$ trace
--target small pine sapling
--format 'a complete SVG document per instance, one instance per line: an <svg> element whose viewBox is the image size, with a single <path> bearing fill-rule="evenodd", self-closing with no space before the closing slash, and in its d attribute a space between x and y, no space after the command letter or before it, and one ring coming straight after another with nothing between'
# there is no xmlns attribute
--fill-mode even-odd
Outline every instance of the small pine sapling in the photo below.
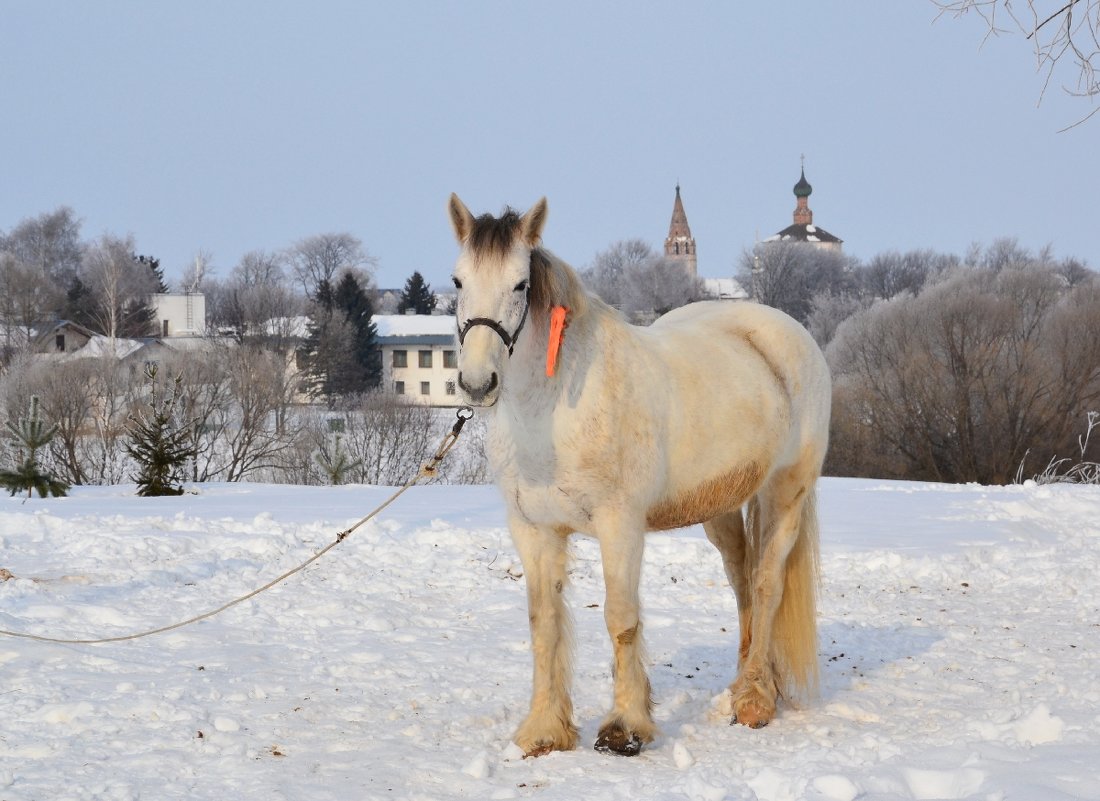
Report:
<svg viewBox="0 0 1100 801"><path fill-rule="evenodd" d="M41 417L40 402L38 396L31 396L27 416L19 418L18 422L7 421L6 427L20 453L14 469L0 471L0 484L13 496L18 492L25 490L29 499L36 490L41 498L49 496L64 497L70 486L42 469L38 462L37 452L51 441L57 430L57 425L47 427Z"/></svg>
<svg viewBox="0 0 1100 801"><path fill-rule="evenodd" d="M162 399L159 395L156 363L146 365L145 374L150 386L150 396L145 413L136 412L130 416L131 425L129 439L125 444L126 453L138 464L138 474L133 477L138 486L138 495L145 497L183 495L180 476L186 464L197 455L187 425L180 425L175 415L181 393L182 376L176 376L170 396Z"/></svg>
<svg viewBox="0 0 1100 801"><path fill-rule="evenodd" d="M331 446L318 449L313 456L315 463L332 485L340 485L345 481L349 473L362 465L362 459L352 459L348 453L341 448L342 435L338 432L333 432L330 437Z"/></svg>

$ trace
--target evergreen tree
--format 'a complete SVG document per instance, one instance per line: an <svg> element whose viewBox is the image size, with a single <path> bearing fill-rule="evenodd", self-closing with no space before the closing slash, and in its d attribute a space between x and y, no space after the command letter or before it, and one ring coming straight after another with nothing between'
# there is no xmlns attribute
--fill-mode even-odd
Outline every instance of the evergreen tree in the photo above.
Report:
<svg viewBox="0 0 1100 801"><path fill-rule="evenodd" d="M353 327L355 332L354 352L356 360L362 371L363 389L372 389L380 384L382 375L381 362L381 353L377 343L377 328L372 318L374 311L369 294L351 271L346 271L337 286L334 295L334 305L343 310L346 318Z"/></svg>
<svg viewBox="0 0 1100 801"><path fill-rule="evenodd" d="M430 315L436 307L436 299L429 286L419 272L415 271L406 282L398 307L398 314L404 314L409 310L413 310L416 315Z"/></svg>
<svg viewBox="0 0 1100 801"><path fill-rule="evenodd" d="M155 309L150 302L150 297L133 298L125 305L122 316L122 322L119 335L128 338L138 338L158 335L158 330ZM167 294L169 291L159 259L151 256L136 255L132 258L139 264L147 268L150 278L150 287L152 293Z"/></svg>
<svg viewBox="0 0 1100 801"><path fill-rule="evenodd" d="M27 416L19 419L17 425L8 420L6 427L22 454L22 460L16 464L14 469L0 471L0 483L13 497L18 491L26 490L29 499L36 490L42 499L48 496L61 497L66 495L69 485L55 478L40 467L37 460L37 452L51 441L57 430L56 424L47 428L40 415L40 402L38 396L31 396Z"/></svg>
<svg viewBox="0 0 1100 801"><path fill-rule="evenodd" d="M362 465L362 459L352 459L348 453L342 449L341 442L343 438L339 432L332 432L330 439L330 446L318 449L314 454L314 461L332 485L340 485L345 481L348 473Z"/></svg>
<svg viewBox="0 0 1100 801"><path fill-rule="evenodd" d="M154 293L165 294L169 292L169 288L165 280L163 269L161 268L159 259L151 256L140 255L134 257L139 263L147 266L154 282Z"/></svg>
<svg viewBox="0 0 1100 801"><path fill-rule="evenodd" d="M145 497L173 495L181 495L184 491L179 484L186 463L197 455L188 427L179 425L175 415L181 394L182 376L176 376L170 397L160 399L156 379L158 370L154 362L146 366L145 374L150 383L150 396L147 413L131 415L130 439L125 445L126 452L138 463L139 473L134 478L138 485L138 495Z"/></svg>
<svg viewBox="0 0 1100 801"><path fill-rule="evenodd" d="M353 392L364 383L360 367L354 355L354 330L342 311L337 308L332 288L327 279L321 279L313 299L307 336L303 348L306 363L305 378L306 391L313 397L325 399L330 407L334 406L338 398Z"/></svg>
<svg viewBox="0 0 1100 801"><path fill-rule="evenodd" d="M144 299L133 299L123 307L119 329L118 333L120 337L133 339L157 335L156 316L156 310Z"/></svg>
<svg viewBox="0 0 1100 801"><path fill-rule="evenodd" d="M65 305L62 313L63 318L87 328L94 328L95 324L94 310L96 301L94 295L88 286L83 282L79 276L73 276L72 280L67 289Z"/></svg>
<svg viewBox="0 0 1100 801"><path fill-rule="evenodd" d="M306 389L313 397L325 397L331 407L337 398L364 392L378 385L381 379L380 353L376 343L376 328L372 319L372 307L369 296L353 273L349 271L343 275L335 290L325 278L319 282L314 298L307 338L303 349L306 359Z"/></svg>

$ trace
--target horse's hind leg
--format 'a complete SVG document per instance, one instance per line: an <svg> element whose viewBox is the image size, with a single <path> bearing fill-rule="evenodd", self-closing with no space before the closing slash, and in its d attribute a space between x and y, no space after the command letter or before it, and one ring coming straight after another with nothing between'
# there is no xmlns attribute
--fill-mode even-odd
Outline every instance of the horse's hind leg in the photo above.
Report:
<svg viewBox="0 0 1100 801"><path fill-rule="evenodd" d="M570 750L576 746L577 732L572 720L571 685L571 623L563 596L566 580L567 536L560 532L531 525L513 518L510 522L510 529L524 568L534 664L532 694L529 714L515 734L514 741L530 757L556 750Z"/></svg>
<svg viewBox="0 0 1100 801"><path fill-rule="evenodd" d="M751 569L751 557L746 536L744 517L740 509L702 523L708 538L720 552L728 580L736 595L740 629L739 665L745 661L752 638L751 629L752 596L750 591Z"/></svg>
<svg viewBox="0 0 1100 801"><path fill-rule="evenodd" d="M774 717L777 697L780 692L809 691L816 688L817 674L816 612L815 607L817 572L817 527L813 496L816 471L804 472L796 466L777 473L749 504L748 532L754 563L751 579L751 640L732 689L735 718L738 722L756 728L766 725Z"/></svg>

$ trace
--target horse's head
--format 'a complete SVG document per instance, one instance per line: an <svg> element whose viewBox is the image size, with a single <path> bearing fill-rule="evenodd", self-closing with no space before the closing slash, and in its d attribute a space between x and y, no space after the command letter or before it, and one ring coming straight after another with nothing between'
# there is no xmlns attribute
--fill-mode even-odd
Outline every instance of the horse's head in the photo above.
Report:
<svg viewBox="0 0 1100 801"><path fill-rule="evenodd" d="M459 339L458 384L471 404L490 407L500 398L503 364L512 354L537 297L533 295L533 283L539 283L540 275L532 276L532 255L536 250L547 215L547 204L544 197L523 215L507 208L499 219L488 214L475 218L456 195L452 193L449 203L451 222L462 250L455 267L453 278L458 294L456 313Z"/></svg>

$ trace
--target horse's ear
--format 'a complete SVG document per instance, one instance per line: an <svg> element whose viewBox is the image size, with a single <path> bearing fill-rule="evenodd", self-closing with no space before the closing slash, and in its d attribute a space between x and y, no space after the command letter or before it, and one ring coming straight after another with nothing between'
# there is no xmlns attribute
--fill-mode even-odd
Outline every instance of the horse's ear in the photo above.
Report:
<svg viewBox="0 0 1100 801"><path fill-rule="evenodd" d="M543 197L523 215L520 221L520 230L522 239L528 247L535 247L540 241L542 232L547 216L547 199Z"/></svg>
<svg viewBox="0 0 1100 801"><path fill-rule="evenodd" d="M456 193L452 193L449 200L448 208L452 226L457 239L460 245L465 244L469 238L474 226L474 217Z"/></svg>

